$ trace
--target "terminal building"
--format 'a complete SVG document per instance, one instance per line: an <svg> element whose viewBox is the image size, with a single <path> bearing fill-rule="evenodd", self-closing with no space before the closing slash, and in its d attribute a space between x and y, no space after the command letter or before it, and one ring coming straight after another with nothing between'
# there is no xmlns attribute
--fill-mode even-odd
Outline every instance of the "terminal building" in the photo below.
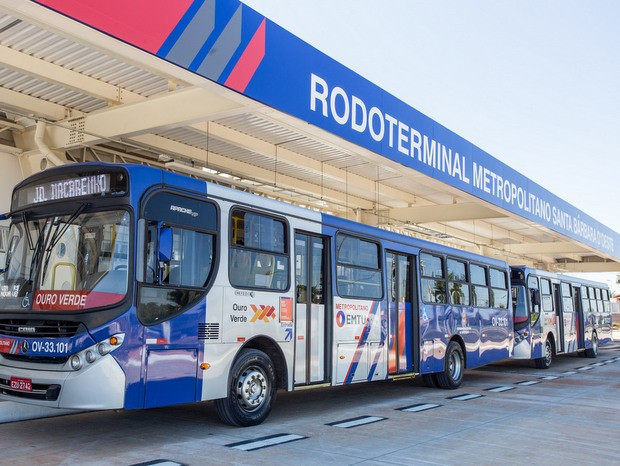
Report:
<svg viewBox="0 0 620 466"><path fill-rule="evenodd" d="M602 272L620 270L620 235L386 91L352 71L237 0L123 1L0 0L0 158L3 169L0 208L8 210L13 186L26 177L48 167L84 161L147 164L394 231L527 266L558 272ZM1 249L6 248L6 230L2 230Z"/></svg>

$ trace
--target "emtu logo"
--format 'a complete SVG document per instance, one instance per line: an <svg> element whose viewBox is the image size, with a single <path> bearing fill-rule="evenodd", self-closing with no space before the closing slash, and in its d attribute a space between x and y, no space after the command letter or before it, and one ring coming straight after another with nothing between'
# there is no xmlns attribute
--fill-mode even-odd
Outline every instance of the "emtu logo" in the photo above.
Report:
<svg viewBox="0 0 620 466"><path fill-rule="evenodd" d="M254 311L254 315L249 322L254 322L258 320L266 322L270 322L269 318L275 319L276 315L274 306L264 305L260 305L258 306L254 305L250 305L251 309Z"/></svg>
<svg viewBox="0 0 620 466"><path fill-rule="evenodd" d="M338 326L338 327L342 328L344 326L346 319L345 315L343 311L339 311L336 315L336 322Z"/></svg>

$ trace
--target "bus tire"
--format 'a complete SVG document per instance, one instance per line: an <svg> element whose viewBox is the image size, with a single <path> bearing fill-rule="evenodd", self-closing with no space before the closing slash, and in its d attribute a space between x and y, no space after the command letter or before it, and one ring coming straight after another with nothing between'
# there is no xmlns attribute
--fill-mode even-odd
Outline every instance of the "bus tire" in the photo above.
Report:
<svg viewBox="0 0 620 466"><path fill-rule="evenodd" d="M592 337L592 347L585 350L585 356L589 358L596 358L598 353L598 338L596 332L593 332Z"/></svg>
<svg viewBox="0 0 620 466"><path fill-rule="evenodd" d="M459 387L462 381L464 372L464 357L462 348L457 342L451 341L447 348L444 361L444 371L436 374L436 379L440 388L447 389L455 389Z"/></svg>
<svg viewBox="0 0 620 466"><path fill-rule="evenodd" d="M215 407L220 420L225 423L234 426L245 427L257 425L263 422L270 412L276 397L276 376L273 364L269 356L260 350L252 349L243 349L240 353L232 366L229 378L228 397L214 400Z"/></svg>
<svg viewBox="0 0 620 466"><path fill-rule="evenodd" d="M540 369L548 369L551 365L553 357L553 348L550 340L546 338L543 357L534 360L536 367Z"/></svg>
<svg viewBox="0 0 620 466"><path fill-rule="evenodd" d="M426 387L433 388L437 388L439 387L435 373L430 373L432 374L422 374L422 377L423 383Z"/></svg>

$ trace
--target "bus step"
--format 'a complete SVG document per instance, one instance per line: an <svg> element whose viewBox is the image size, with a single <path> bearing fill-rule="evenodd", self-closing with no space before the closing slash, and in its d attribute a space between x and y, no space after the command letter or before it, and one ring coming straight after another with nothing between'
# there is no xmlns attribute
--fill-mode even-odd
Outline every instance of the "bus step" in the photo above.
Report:
<svg viewBox="0 0 620 466"><path fill-rule="evenodd" d="M399 374L391 375L388 377L392 380L396 381L401 380L412 379L416 377L416 374L414 373L408 373L406 374Z"/></svg>

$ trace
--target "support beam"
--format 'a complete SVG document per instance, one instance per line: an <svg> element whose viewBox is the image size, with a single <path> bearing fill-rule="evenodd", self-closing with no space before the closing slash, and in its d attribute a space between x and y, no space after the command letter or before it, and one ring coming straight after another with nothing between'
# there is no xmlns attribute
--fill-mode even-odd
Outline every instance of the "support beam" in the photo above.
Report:
<svg viewBox="0 0 620 466"><path fill-rule="evenodd" d="M620 263L616 262L578 262L576 263L557 263L556 266L555 271L558 271L560 269L568 273L581 272L616 272L616 273L620 272Z"/></svg>
<svg viewBox="0 0 620 466"><path fill-rule="evenodd" d="M277 152L277 161L300 167L322 177L327 181L332 181L343 185L348 183L350 193L357 195L374 199L375 195L376 185L374 181L303 155L283 147L277 147L276 145L211 121L208 127L208 136L237 146L275 160ZM420 202L420 198L408 193L382 184L380 190L381 197L388 198L390 203L405 204ZM199 131L207 136L206 125L191 125L192 130Z"/></svg>
<svg viewBox="0 0 620 466"><path fill-rule="evenodd" d="M559 254L582 253L588 252L588 249L578 244L571 242L547 242L543 243L531 243L513 244L507 247L510 251L520 254Z"/></svg>
<svg viewBox="0 0 620 466"><path fill-rule="evenodd" d="M58 121L67 117L69 112L66 108L60 105L53 103L15 91L0 87L0 108L14 111L35 117L43 118L50 121ZM80 112L72 111L75 116L83 114Z"/></svg>
<svg viewBox="0 0 620 466"><path fill-rule="evenodd" d="M117 104L135 102L145 98L132 92L52 63L18 51L5 46L0 45L0 66L20 72L44 81L48 82L101 99L107 102Z"/></svg>
<svg viewBox="0 0 620 466"><path fill-rule="evenodd" d="M77 120L68 121L69 127L62 127L58 126L49 128L49 143L52 148L66 148L78 145L90 145L121 138L194 123L211 118L221 117L245 110L240 104L201 88L195 87L181 90L150 98L137 103L127 104L98 111Z"/></svg>
<svg viewBox="0 0 620 466"><path fill-rule="evenodd" d="M505 216L492 209L476 203L459 203L459 204L424 206L416 206L390 209L388 217L405 222L414 223L444 222L451 221L459 221L490 218L501 218Z"/></svg>
<svg viewBox="0 0 620 466"><path fill-rule="evenodd" d="M272 170L259 167L229 158L194 147L155 135L140 135L130 138L135 142L167 153L174 154L193 159L205 164L208 157L208 164L210 168L215 168L228 173L269 184L276 182L275 187L279 187L316 198L319 189L316 185L296 178L280 174L275 178ZM373 203L369 201L349 195L348 198L344 193L329 189L323 189L323 196L327 201L351 208L358 208L367 209L372 208Z"/></svg>

